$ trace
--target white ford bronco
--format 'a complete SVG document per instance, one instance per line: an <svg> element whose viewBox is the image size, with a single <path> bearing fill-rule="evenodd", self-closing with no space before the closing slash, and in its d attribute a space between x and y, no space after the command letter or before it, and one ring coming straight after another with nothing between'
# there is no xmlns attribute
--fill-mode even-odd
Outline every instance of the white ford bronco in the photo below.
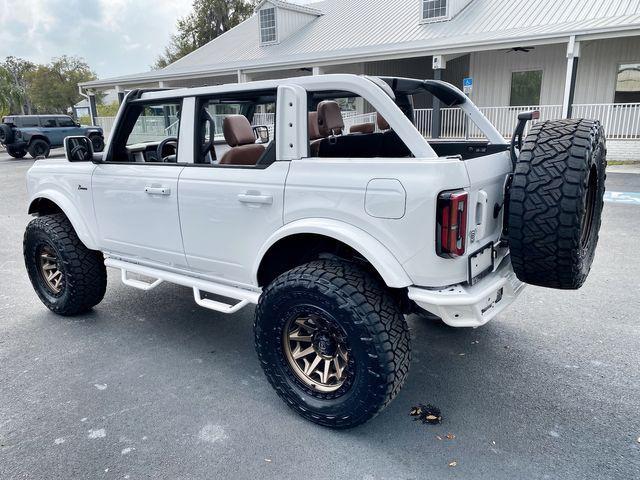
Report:
<svg viewBox="0 0 640 480"><path fill-rule="evenodd" d="M38 160L28 172L29 213L35 216L24 235L24 259L32 284L46 307L61 315L77 315L97 305L105 295L107 266L121 271L122 283L147 291L166 281L192 288L198 305L227 315L255 303L255 346L266 376L279 395L302 416L321 425L347 429L370 419L399 393L410 364L410 335L404 315L425 310L452 327L480 327L512 303L527 283L558 289L579 289L588 275L597 243L604 193L606 146L600 123L588 120L559 120L534 123L523 142L524 129L537 112L522 113L510 144L459 89L440 81L346 75L329 75L175 90L135 90L126 95L103 153L94 153L88 137L66 137L66 160ZM426 139L414 125L414 105L431 103L434 96L443 106L461 108L469 128L480 133L471 140ZM371 121L350 125L353 111L368 112Z"/></svg>

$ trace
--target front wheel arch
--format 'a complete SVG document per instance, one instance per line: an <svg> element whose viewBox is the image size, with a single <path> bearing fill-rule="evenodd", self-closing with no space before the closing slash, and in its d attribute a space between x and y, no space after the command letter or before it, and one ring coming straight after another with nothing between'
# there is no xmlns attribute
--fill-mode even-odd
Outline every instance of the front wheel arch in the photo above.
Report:
<svg viewBox="0 0 640 480"><path fill-rule="evenodd" d="M29 203L28 214L37 217L61 213L68 219L82 243L90 250L100 250L98 243L87 224L71 202L63 196L56 192L49 191L46 195L42 192Z"/></svg>

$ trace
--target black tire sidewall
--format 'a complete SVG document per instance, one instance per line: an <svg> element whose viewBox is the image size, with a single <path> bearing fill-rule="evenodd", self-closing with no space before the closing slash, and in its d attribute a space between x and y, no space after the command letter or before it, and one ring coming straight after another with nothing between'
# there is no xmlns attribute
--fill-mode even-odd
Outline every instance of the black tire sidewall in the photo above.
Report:
<svg viewBox="0 0 640 480"><path fill-rule="evenodd" d="M354 325L353 320L348 311L339 307L332 299L312 288L294 286L275 295L268 296L262 308L271 313L261 318L256 334L260 338L256 341L261 347L261 356L274 370L274 377L287 384L283 392L293 402L304 405L315 413L325 416L334 416L339 417L353 415L353 412L362 407L363 398L369 398L371 382L378 380L367 371L371 367L375 369L375 365L370 365L370 355L376 355L375 349L363 344L360 339L365 333ZM345 332L355 371L352 375L349 388L341 395L334 398L331 394L314 396L313 392L302 384L289 365L283 349L283 330L289 318L300 305L310 305L325 311Z"/></svg>
<svg viewBox="0 0 640 480"><path fill-rule="evenodd" d="M257 307L254 326L256 351L268 380L285 403L303 417L317 424L338 429L352 428L374 417L400 390L408 372L411 356L409 330L399 305L388 291L383 282L365 268L348 261L336 260L318 260L297 267L279 276L264 291ZM321 310L341 328L345 335L350 362L350 374L345 381L345 389L329 393L314 392L295 374L284 352L283 331L295 309L303 305Z"/></svg>
<svg viewBox="0 0 640 480"><path fill-rule="evenodd" d="M585 187L582 202L582 222L586 222L589 220L586 214L586 205L589 192L589 179L590 173L594 168L597 176L596 190L589 236L583 248L579 250L578 254L579 270L582 277L580 283L584 282L590 270L595 255L604 204L604 200L606 173L606 149L602 129L599 129L599 134L588 154L588 159L587 163L588 169L585 173Z"/></svg>
<svg viewBox="0 0 640 480"><path fill-rule="evenodd" d="M24 252L25 264L31 282L38 296L45 305L55 312L69 301L69 277L66 265L64 251L56 244L55 237L48 232L45 225L45 229L28 229L24 242ZM54 294L48 289L40 271L38 263L38 256L43 246L49 246L55 253L58 259L58 268L62 271L63 279L62 291L58 294Z"/></svg>
<svg viewBox="0 0 640 480"><path fill-rule="evenodd" d="M7 153L12 157L18 159L22 158L27 154L26 150L22 149L16 149L9 147L7 147Z"/></svg>
<svg viewBox="0 0 640 480"><path fill-rule="evenodd" d="M92 145L93 151L98 153L103 151L105 146L103 137L97 134L94 134L89 137L91 141Z"/></svg>
<svg viewBox="0 0 640 480"><path fill-rule="evenodd" d="M13 130L12 129L9 125L5 124L0 124L0 142L4 144L9 144L13 142L14 138Z"/></svg>
<svg viewBox="0 0 640 480"><path fill-rule="evenodd" d="M48 143L44 140L40 139L36 139L31 142L28 149L29 153L34 159L40 156L48 157L50 153L50 147ZM38 150L42 150L42 153L38 153L37 149Z"/></svg>
<svg viewBox="0 0 640 480"><path fill-rule="evenodd" d="M606 173L606 140L600 122L580 119L543 121L532 127L520 153L511 184L508 209L508 234L512 264L517 277L523 282L544 287L563 289L578 289L584 284L594 260L603 209ZM591 191L589 181L592 170L596 172L595 194L592 217L588 217L587 200ZM591 225L587 238L583 240L583 227L591 218Z"/></svg>

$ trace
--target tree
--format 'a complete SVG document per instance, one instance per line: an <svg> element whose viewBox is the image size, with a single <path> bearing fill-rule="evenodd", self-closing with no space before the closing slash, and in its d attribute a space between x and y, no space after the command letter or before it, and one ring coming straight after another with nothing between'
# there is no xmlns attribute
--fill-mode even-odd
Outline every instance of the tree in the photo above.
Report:
<svg viewBox="0 0 640 480"><path fill-rule="evenodd" d="M255 2L254 0L193 0L193 12L177 21L177 33L171 36L171 42L165 49L162 55L158 57L153 68L158 69L163 68L211 41L242 22L252 14Z"/></svg>
<svg viewBox="0 0 640 480"><path fill-rule="evenodd" d="M3 100L0 100L6 107L10 113L18 113L27 114L31 113L31 104L27 95L28 81L29 74L35 70L35 66L32 62L12 56L7 56L4 62L0 63L0 68L3 72L0 80L2 92Z"/></svg>
<svg viewBox="0 0 640 480"><path fill-rule="evenodd" d="M47 65L39 65L27 75L28 84L27 89L27 95L39 112L46 113L65 113L83 98L78 92L78 83L97 79L95 74L84 60L78 57L60 56Z"/></svg>

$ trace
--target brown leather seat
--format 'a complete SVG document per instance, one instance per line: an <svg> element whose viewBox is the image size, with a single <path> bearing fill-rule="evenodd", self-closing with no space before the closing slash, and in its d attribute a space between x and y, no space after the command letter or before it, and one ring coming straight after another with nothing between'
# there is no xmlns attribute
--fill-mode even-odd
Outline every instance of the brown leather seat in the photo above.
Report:
<svg viewBox="0 0 640 480"><path fill-rule="evenodd" d="M350 127L349 133L354 133L371 134L375 132L375 124L373 123L362 123L360 124L355 124Z"/></svg>
<svg viewBox="0 0 640 480"><path fill-rule="evenodd" d="M324 137L320 134L318 122L318 116L317 112L308 112L308 129L309 137L310 141L320 140Z"/></svg>
<svg viewBox="0 0 640 480"><path fill-rule="evenodd" d="M330 100L319 102L317 109L319 132L322 137L341 135L344 129L344 123L340 107L338 103Z"/></svg>
<svg viewBox="0 0 640 480"><path fill-rule="evenodd" d="M377 113L377 123L379 130L383 131L390 130L390 126L389 124L383 116L379 113Z"/></svg>
<svg viewBox="0 0 640 480"><path fill-rule="evenodd" d="M251 166L256 165L258 161L265 151L264 145L255 143L256 139L252 128L246 117L242 115L231 115L224 118L223 123L223 133L226 141L232 148L223 155L220 161L220 165L240 165Z"/></svg>
<svg viewBox="0 0 640 480"><path fill-rule="evenodd" d="M310 143L310 149L312 157L316 157L318 153L320 143L324 137L320 134L318 122L318 116L317 112L308 112L308 131Z"/></svg>

